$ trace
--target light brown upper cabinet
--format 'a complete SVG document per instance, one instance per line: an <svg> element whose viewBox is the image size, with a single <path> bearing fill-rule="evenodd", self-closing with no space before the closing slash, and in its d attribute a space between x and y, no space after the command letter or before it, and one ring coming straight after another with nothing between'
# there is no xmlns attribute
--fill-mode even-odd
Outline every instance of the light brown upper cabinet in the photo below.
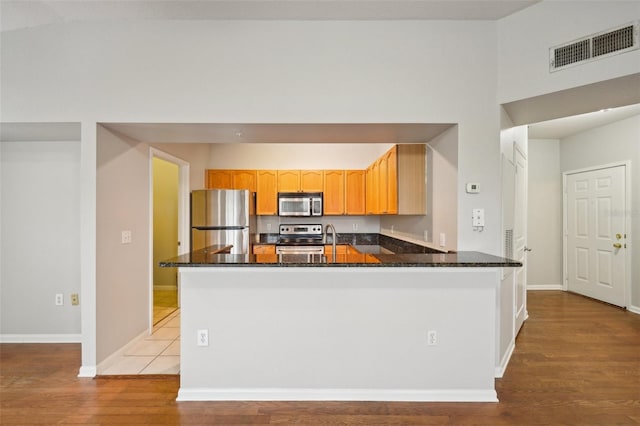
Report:
<svg viewBox="0 0 640 426"><path fill-rule="evenodd" d="M278 172L275 170L257 170L257 179L256 212L257 215L277 215L277 184Z"/></svg>
<svg viewBox="0 0 640 426"><path fill-rule="evenodd" d="M365 202L366 208L366 214L377 214L378 212L377 204L378 200L377 189L377 168L374 169L374 165L377 163L374 163L368 167L365 172L366 174L366 198Z"/></svg>
<svg viewBox="0 0 640 426"><path fill-rule="evenodd" d="M366 172L366 214L411 214L419 215L426 214L425 155L426 149L424 144L399 144L392 148L370 165Z"/></svg>
<svg viewBox="0 0 640 426"><path fill-rule="evenodd" d="M257 175L255 170L237 170L215 169L210 169L205 172L206 189L247 189L253 192L257 190L256 179Z"/></svg>
<svg viewBox="0 0 640 426"><path fill-rule="evenodd" d="M296 192L300 190L300 170L277 170L277 192Z"/></svg>
<svg viewBox="0 0 640 426"><path fill-rule="evenodd" d="M325 215L341 215L345 214L345 174L344 170L324 170L323 202Z"/></svg>
<svg viewBox="0 0 640 426"><path fill-rule="evenodd" d="M278 170L278 192L323 192L323 170Z"/></svg>
<svg viewBox="0 0 640 426"><path fill-rule="evenodd" d="M256 170L235 170L233 174L233 189L246 189L252 192L256 192L257 188L257 174Z"/></svg>
<svg viewBox="0 0 640 426"><path fill-rule="evenodd" d="M233 175L232 170L219 170L205 170L205 185L206 189L233 189Z"/></svg>
<svg viewBox="0 0 640 426"><path fill-rule="evenodd" d="M324 170L300 170L300 191L307 192L322 192L324 183Z"/></svg>
<svg viewBox="0 0 640 426"><path fill-rule="evenodd" d="M379 185L379 194L378 209L380 214L398 214L398 191L397 168L397 146L394 146L379 159L379 177L378 181Z"/></svg>
<svg viewBox="0 0 640 426"><path fill-rule="evenodd" d="M348 215L365 215L366 213L365 204L366 188L365 184L366 172L365 170L345 170L345 213Z"/></svg>

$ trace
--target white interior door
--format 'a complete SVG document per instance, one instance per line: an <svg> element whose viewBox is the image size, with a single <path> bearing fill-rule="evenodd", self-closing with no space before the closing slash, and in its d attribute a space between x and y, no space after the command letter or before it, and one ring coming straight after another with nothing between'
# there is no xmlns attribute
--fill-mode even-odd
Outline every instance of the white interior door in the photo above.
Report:
<svg viewBox="0 0 640 426"><path fill-rule="evenodd" d="M621 165L599 169L567 174L565 182L565 232L566 246L565 265L567 290L620 306L625 307L626 271L626 220L624 212L626 211L626 166Z"/></svg>
<svg viewBox="0 0 640 426"><path fill-rule="evenodd" d="M515 329L516 335L527 317L526 302L526 284L527 275L526 271L527 265L526 258L527 246L527 235L526 231L527 217L527 160L519 150L514 149L515 171L514 217L513 246L515 259L524 265L515 271Z"/></svg>

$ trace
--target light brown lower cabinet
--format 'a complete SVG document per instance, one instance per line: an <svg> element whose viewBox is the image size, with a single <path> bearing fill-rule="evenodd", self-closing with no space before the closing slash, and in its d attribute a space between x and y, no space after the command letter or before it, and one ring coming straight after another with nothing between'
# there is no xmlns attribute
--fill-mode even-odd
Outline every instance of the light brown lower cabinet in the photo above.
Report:
<svg viewBox="0 0 640 426"><path fill-rule="evenodd" d="M275 254L276 252L276 248L274 244L255 244L253 247L253 254Z"/></svg>

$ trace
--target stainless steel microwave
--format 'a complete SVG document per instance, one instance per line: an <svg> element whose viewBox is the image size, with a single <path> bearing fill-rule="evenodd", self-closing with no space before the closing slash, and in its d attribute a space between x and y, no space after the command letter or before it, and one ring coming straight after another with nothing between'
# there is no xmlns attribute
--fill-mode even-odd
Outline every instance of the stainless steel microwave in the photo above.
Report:
<svg viewBox="0 0 640 426"><path fill-rule="evenodd" d="M278 192L278 216L292 216L301 217L322 216L323 208L323 192Z"/></svg>

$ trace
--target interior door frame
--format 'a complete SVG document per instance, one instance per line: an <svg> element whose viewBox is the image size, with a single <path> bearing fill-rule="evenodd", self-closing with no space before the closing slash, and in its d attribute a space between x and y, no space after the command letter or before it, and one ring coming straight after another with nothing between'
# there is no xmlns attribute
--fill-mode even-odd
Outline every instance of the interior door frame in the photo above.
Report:
<svg viewBox="0 0 640 426"><path fill-rule="evenodd" d="M626 241L625 258L626 267L625 276L625 298L624 303L627 310L629 309L631 301L631 292L632 266L631 262L632 258L632 219L631 208L632 204L631 175L631 161L621 161L567 171L562 173L563 185L563 282L562 286L564 291L568 291L568 272L567 259L568 231L567 176L570 175L617 167L621 166L625 167L625 204L626 208L624 212L625 224Z"/></svg>
<svg viewBox="0 0 640 426"><path fill-rule="evenodd" d="M153 147L150 147L149 154L149 243L149 260L148 264L149 270L149 281L148 285L149 291L149 335L153 330L153 224L153 159L158 158L177 165L179 170L178 177L178 238L180 242L178 249L178 255L184 254L189 251L190 243L190 228L189 205L190 183L190 164L186 161ZM180 283L178 275L178 306L180 305L179 294Z"/></svg>

